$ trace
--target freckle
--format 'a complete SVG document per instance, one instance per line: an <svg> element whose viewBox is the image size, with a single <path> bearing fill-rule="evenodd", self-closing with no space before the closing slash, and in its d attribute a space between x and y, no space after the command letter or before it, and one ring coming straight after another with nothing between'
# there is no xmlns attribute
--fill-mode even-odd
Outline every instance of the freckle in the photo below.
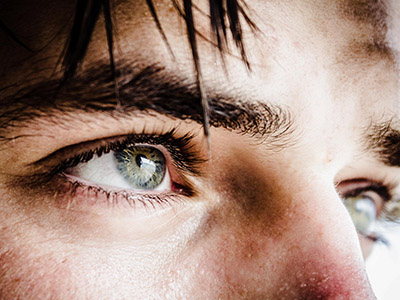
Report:
<svg viewBox="0 0 400 300"><path fill-rule="evenodd" d="M312 72L312 75L315 77L319 77L319 71L316 69L315 68Z"/></svg>
<svg viewBox="0 0 400 300"><path fill-rule="evenodd" d="M294 40L293 45L296 50L303 51L304 49L300 42L296 41L295 42Z"/></svg>
<svg viewBox="0 0 400 300"><path fill-rule="evenodd" d="M332 154L329 150L326 154L325 158L325 162L328 163L332 162L333 157L332 159Z"/></svg>

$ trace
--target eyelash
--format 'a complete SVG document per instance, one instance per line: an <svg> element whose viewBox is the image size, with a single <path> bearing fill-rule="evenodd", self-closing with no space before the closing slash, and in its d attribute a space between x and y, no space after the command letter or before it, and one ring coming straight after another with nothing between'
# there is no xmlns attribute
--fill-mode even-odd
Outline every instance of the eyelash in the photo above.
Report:
<svg viewBox="0 0 400 300"><path fill-rule="evenodd" d="M147 134L143 133L139 134L132 134L128 135L122 140L110 143L88 151L79 154L64 160L55 167L50 173L50 175L55 175L61 173L70 168L77 166L78 164L87 162L96 156L99 157L112 151L120 151L132 145L140 144L159 145L163 146L170 154L175 167L184 172L190 173L194 175L200 175L199 169L199 165L206 160L200 158L200 154L192 148L191 142L194 136L190 132L180 137L176 137L175 129L173 129L166 133L157 135L155 134Z"/></svg>
<svg viewBox="0 0 400 300"><path fill-rule="evenodd" d="M371 191L377 194L382 198L383 202L382 207L377 218L378 222L382 221L386 221L388 218L388 212L386 208L388 203L390 202L392 197L390 193L391 187L390 185L386 185L382 183L376 182L371 182L370 184L364 187L351 190L342 196L343 198L352 197L358 196L364 193ZM384 233L375 230L369 233L363 233L359 232L363 237L375 243L379 242L389 246L389 241L385 238Z"/></svg>
<svg viewBox="0 0 400 300"><path fill-rule="evenodd" d="M91 196L95 196L96 198L105 197L104 202L111 205L113 207L117 207L126 204L130 207L135 208L137 204L141 204L143 208L147 209L151 208L155 210L157 207L164 208L165 204L171 206L173 202L178 202L182 200L181 196L191 196L193 195L190 190L183 190L179 193L147 194L131 194L125 191L109 191L97 186L89 186L77 181L72 181L66 178L69 185L67 188L67 193L72 196L73 196L79 192L83 194L87 192ZM96 199L96 204L103 201Z"/></svg>
<svg viewBox="0 0 400 300"><path fill-rule="evenodd" d="M180 136L176 136L176 131L173 129L163 134L129 134L124 139L82 152L69 158L63 160L48 172L46 181L49 182L52 178L57 177L67 184L65 191L72 200L76 194L88 194L97 198L104 197L105 202L114 206L122 203L126 203L131 207L135 207L138 202L145 208L156 208L156 205L163 206L180 200L182 196L190 197L195 194L194 189L187 179L185 175L200 176L200 164L207 160L200 158L200 154L193 146L191 142L195 135L190 133ZM123 191L110 191L98 186L85 184L68 177L65 173L68 169L75 167L80 164L88 162L95 157L99 157L112 151L119 151L138 144L142 144L158 146L163 146L167 151L172 160L171 166L178 170L178 175L181 182L172 182L173 191L168 193L154 194L148 194Z"/></svg>

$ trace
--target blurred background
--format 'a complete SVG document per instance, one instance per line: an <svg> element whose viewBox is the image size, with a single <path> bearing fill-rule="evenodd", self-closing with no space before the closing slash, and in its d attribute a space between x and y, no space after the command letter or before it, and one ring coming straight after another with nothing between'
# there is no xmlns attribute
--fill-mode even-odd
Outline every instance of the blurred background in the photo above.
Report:
<svg viewBox="0 0 400 300"><path fill-rule="evenodd" d="M400 300L400 224L394 225L385 224L382 228L379 228L379 233L388 241L388 245L378 242L374 247L366 263L368 275L378 300Z"/></svg>

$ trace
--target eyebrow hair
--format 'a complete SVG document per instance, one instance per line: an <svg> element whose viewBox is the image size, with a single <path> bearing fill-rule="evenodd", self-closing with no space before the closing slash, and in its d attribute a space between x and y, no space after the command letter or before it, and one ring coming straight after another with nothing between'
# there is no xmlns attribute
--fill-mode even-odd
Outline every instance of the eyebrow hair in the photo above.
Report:
<svg viewBox="0 0 400 300"><path fill-rule="evenodd" d="M374 126L370 129L370 133L368 136L370 142L368 146L374 150L381 158L384 163L390 166L400 167L400 131L393 128L392 120L387 122Z"/></svg>
<svg viewBox="0 0 400 300"><path fill-rule="evenodd" d="M341 9L343 13L348 17L358 22L369 24L382 30L385 30L386 26L387 16L387 5L385 0L345 0L343 4Z"/></svg>
<svg viewBox="0 0 400 300"><path fill-rule="evenodd" d="M117 82L117 69L114 56L114 43L115 36L114 23L115 19L113 11L118 2L110 0L76 0L71 28L58 61L61 65L63 75L59 82L61 86L74 77L76 72L84 60L93 33L100 17L103 15L109 56L109 66L114 78L115 95L118 101L119 95L119 88ZM209 0L209 14L211 30L211 37L220 53L223 62L227 48L227 42L230 38L239 50L244 64L250 71L250 64L247 58L243 38L242 22L246 23L254 32L258 30L256 24L252 21L247 12L248 8L244 0ZM203 118L202 122L205 136L208 136L209 118L209 103L203 87L203 79L200 64L200 58L197 47L197 32L193 10L197 6L190 0L170 0L172 5L184 21L189 45L192 53L193 65L196 76L197 88L201 97ZM158 16L154 0L142 0L146 4L160 34L173 58L174 56L172 50ZM29 51L30 50L0 19L0 32L4 32L15 42Z"/></svg>
<svg viewBox="0 0 400 300"><path fill-rule="evenodd" d="M370 32L367 39L361 42L359 41L355 41L350 44L349 51L350 53L355 52L356 55L368 55L368 57L377 54L382 57L391 58L392 54L392 50L386 39L388 28L388 9L386 0L344 0L339 6L339 10L343 17L354 22Z"/></svg>
<svg viewBox="0 0 400 300"><path fill-rule="evenodd" d="M195 82L188 82L161 67L154 65L139 67L134 63L124 63L130 66L118 69L119 102L115 99L114 79L107 63L103 60L102 63L94 63L92 67L78 74L58 91L59 82L57 78L43 81L21 89L12 95L0 100L0 105L3 109L0 114L0 141L7 141L15 139L4 134L14 127L29 127L37 120L49 119L52 124L56 123L57 116L64 115L70 116L74 112L83 111L87 113L103 113L118 118L132 112L140 112L151 115L153 111L173 118L185 120L192 120L203 126L201 96ZM286 137L293 134L293 121L289 110L259 101L252 101L248 99L236 99L230 96L222 95L214 95L210 93L209 99L210 109L210 127L220 127L252 136L262 141L267 140L271 146L281 146L289 141Z"/></svg>

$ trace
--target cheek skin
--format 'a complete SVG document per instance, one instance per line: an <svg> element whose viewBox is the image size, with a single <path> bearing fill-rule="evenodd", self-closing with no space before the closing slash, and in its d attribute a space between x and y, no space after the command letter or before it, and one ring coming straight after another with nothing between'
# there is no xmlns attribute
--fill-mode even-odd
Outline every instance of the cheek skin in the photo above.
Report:
<svg viewBox="0 0 400 300"><path fill-rule="evenodd" d="M0 293L1 299L62 299L67 297L67 295L74 295L76 291L74 277L67 259L63 257L54 257L49 253L39 254L33 247L31 248L28 243L23 246L12 247L10 242L3 238L5 236L1 234L2 240L2 244L6 242L8 247L1 246L2 251L0 255ZM65 248L60 248L61 253L65 251Z"/></svg>
<svg viewBox="0 0 400 300"><path fill-rule="evenodd" d="M144 293L162 293L162 289L156 289L154 278L163 265L156 256L165 257L165 252L147 247L138 248L94 243L90 246L85 246L67 243L53 239L49 240L40 240L40 233L35 233L36 240L29 238L30 242L26 244L22 241L13 241L2 239L2 243L6 242L10 248L1 254L0 291L1 299L120 299L145 299L149 296ZM24 229L29 232L29 227ZM5 250L4 245L0 247Z"/></svg>

